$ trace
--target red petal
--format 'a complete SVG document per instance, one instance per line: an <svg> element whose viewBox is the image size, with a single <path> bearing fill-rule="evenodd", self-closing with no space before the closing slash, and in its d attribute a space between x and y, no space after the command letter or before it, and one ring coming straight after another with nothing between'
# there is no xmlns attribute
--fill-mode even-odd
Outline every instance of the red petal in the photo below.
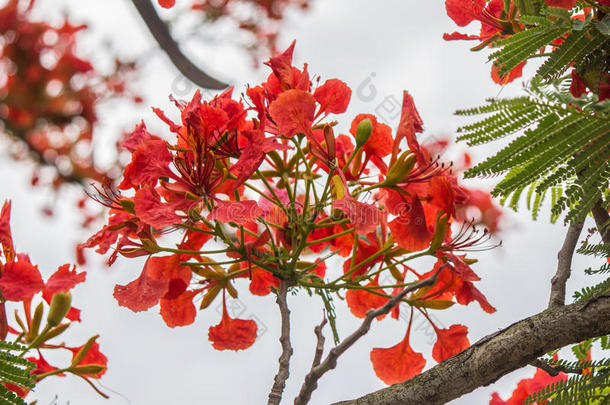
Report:
<svg viewBox="0 0 610 405"><path fill-rule="evenodd" d="M365 235L376 230L379 223L379 217L380 213L378 208L373 205L360 202L349 195L346 195L343 199L332 201L332 208L343 211L353 225L356 233L360 235Z"/></svg>
<svg viewBox="0 0 610 405"><path fill-rule="evenodd" d="M453 325L448 329L436 329L437 339L432 351L432 357L439 363L461 352L470 346L467 336L468 330L466 326L462 325Z"/></svg>
<svg viewBox="0 0 610 405"><path fill-rule="evenodd" d="M5 299L9 301L21 301L30 299L35 294L41 291L44 286L44 283L37 266L32 265L26 257L20 257L16 261L7 263L2 271L2 275L0 279L0 288Z"/></svg>
<svg viewBox="0 0 610 405"><path fill-rule="evenodd" d="M172 156L167 148L166 142L159 139L152 139L142 143L132 155L132 161L125 167L123 180L117 188L122 189L136 188L141 185L147 184L153 187L157 184L159 177L164 177L172 175L169 165L172 161Z"/></svg>
<svg viewBox="0 0 610 405"><path fill-rule="evenodd" d="M358 125L364 119L370 119L373 125L373 129L370 137L367 141L363 148L370 155L382 158L388 155L392 152L392 147L393 141L391 133L391 128L383 123L379 123L374 115L368 114L359 114L353 120L350 128L350 132L355 138Z"/></svg>
<svg viewBox="0 0 610 405"><path fill-rule="evenodd" d="M418 164L424 166L428 163L427 156L420 146L416 136L416 133L423 131L423 122L417 110L412 97L407 91L403 91L403 100L400 120L396 135L396 146L404 137L406 140L410 150L416 154Z"/></svg>
<svg viewBox="0 0 610 405"><path fill-rule="evenodd" d="M186 291L176 298L172 299L162 298L160 301L160 313L167 326L171 327L191 325L195 319L197 311L193 303L193 298L199 291Z"/></svg>
<svg viewBox="0 0 610 405"><path fill-rule="evenodd" d="M172 299L177 297L184 293L191 280L192 274L191 270L188 267L179 265L180 259L180 255L176 254L175 255L160 257L150 257L147 269L147 276L156 280L168 280L168 289L163 298Z"/></svg>
<svg viewBox="0 0 610 405"><path fill-rule="evenodd" d="M155 190L150 187L143 187L136 192L134 200L136 215L144 222L158 229L180 223L182 222L180 216L175 213L175 205L161 202L159 194Z"/></svg>
<svg viewBox="0 0 610 405"><path fill-rule="evenodd" d="M376 253L380 250L378 245L366 242L361 239L358 241L358 245L354 262L355 266L366 260L371 256ZM357 270L352 273L352 278L360 276L366 273L374 264L379 262L383 260L383 255L378 256L378 257L367 264L359 267ZM344 263L343 266L344 274L350 271L352 259L348 258ZM352 239L352 243L350 247L350 254L353 247L353 237Z"/></svg>
<svg viewBox="0 0 610 405"><path fill-rule="evenodd" d="M346 302L353 315L359 318L364 318L369 309L376 309L386 304L389 299L369 292L364 290L355 289L353 290L348 290L346 294ZM378 286L378 283L370 283L365 286ZM386 315L381 315L376 318L379 320L383 319ZM379 292L383 292L382 290L378 290Z"/></svg>
<svg viewBox="0 0 610 405"><path fill-rule="evenodd" d="M255 201L250 200L236 202L228 201L216 201L215 206L207 218L209 220L217 220L223 222L235 222L236 224L243 225L253 221L263 213Z"/></svg>
<svg viewBox="0 0 610 405"><path fill-rule="evenodd" d="M395 384L409 379L420 373L426 364L424 357L419 353L414 352L410 346L409 341L409 333L407 332L405 339L393 347L387 348L374 348L370 354L370 358L377 376L388 385Z"/></svg>
<svg viewBox="0 0 610 405"><path fill-rule="evenodd" d="M457 32L454 32L450 34L447 33L443 34L443 39L447 41L460 40L481 40L481 37L477 35L470 35Z"/></svg>
<svg viewBox="0 0 610 405"><path fill-rule="evenodd" d="M121 143L121 146L133 153L137 150L139 146L146 142L150 140L161 140L161 139L149 133L144 123L142 122L137 125L133 132Z"/></svg>
<svg viewBox="0 0 610 405"><path fill-rule="evenodd" d="M225 310L222 317L221 322L217 325L209 328L208 338L216 350L243 350L249 348L256 341L257 325L254 320L232 319Z"/></svg>
<svg viewBox="0 0 610 405"><path fill-rule="evenodd" d="M319 113L330 113L339 114L346 111L351 97L351 89L343 81L336 79L329 79L324 84L317 88L314 94L315 99L320 105L320 109Z"/></svg>
<svg viewBox="0 0 610 405"><path fill-rule="evenodd" d="M64 264L58 268L58 270L50 276L45 286L48 291L53 294L57 292L65 292L71 290L76 285L86 280L86 272L77 273L74 265L71 272L69 264Z"/></svg>
<svg viewBox="0 0 610 405"><path fill-rule="evenodd" d="M200 250L206 242L207 243L211 239L213 235L205 232L201 232L192 230L187 230L185 238L183 242L179 244L179 249L188 250ZM195 226L204 231L209 231L208 227L204 223L200 223Z"/></svg>
<svg viewBox="0 0 610 405"><path fill-rule="evenodd" d="M491 73L492 79L495 83L503 85L509 83L518 78L522 76L522 72L523 68L527 61L524 61L511 70L509 73L504 76L500 77L499 72L499 68L494 65L493 64Z"/></svg>
<svg viewBox="0 0 610 405"><path fill-rule="evenodd" d="M289 47L281 54L271 58L268 62L264 63L269 66L270 66L274 74L281 84L286 84L290 86L293 84L293 72L292 63L293 53L296 41L293 41Z"/></svg>
<svg viewBox="0 0 610 405"><path fill-rule="evenodd" d="M500 398L498 394L494 392L492 395L492 399L490 400L489 405L511 405L509 403L505 401Z"/></svg>
<svg viewBox="0 0 610 405"><path fill-rule="evenodd" d="M281 281L277 278L270 272L264 269L257 268L253 268L251 274L252 272L252 279L250 283L249 288L250 292L255 295L262 296L269 295L271 287L278 289Z"/></svg>
<svg viewBox="0 0 610 405"><path fill-rule="evenodd" d="M31 374L37 375L38 374L43 374L52 371L57 370L58 368L49 364L43 356L39 353L40 358L30 357L26 359L36 364L36 367L32 370ZM65 376L65 373L56 374L61 377Z"/></svg>
<svg viewBox="0 0 610 405"><path fill-rule="evenodd" d="M14 256L14 250L11 230L10 225L11 201L6 201L3 206L0 212L0 244L2 244L4 256L7 262L13 261Z"/></svg>
<svg viewBox="0 0 610 405"><path fill-rule="evenodd" d="M160 298L165 295L168 289L168 280L159 280L151 278L148 274L148 269L151 259L149 258L146 262L143 270L139 278L126 285L116 285L114 291L114 296L120 305L128 308L135 312L145 311L154 306L158 303Z"/></svg>
<svg viewBox="0 0 610 405"><path fill-rule="evenodd" d="M445 3L447 14L458 26L465 26L473 21L481 19L483 10L487 1L483 0L446 0Z"/></svg>
<svg viewBox="0 0 610 405"><path fill-rule="evenodd" d="M456 194L452 183L448 177L443 175L432 177L432 179L428 182L428 196L431 200L427 201L432 205L442 210L446 213L455 218L455 200Z"/></svg>
<svg viewBox="0 0 610 405"><path fill-rule="evenodd" d="M418 251L426 249L431 241L433 234L428 228L426 224L425 213L422 204L416 196L411 198L405 203L406 213L397 215L399 216L388 224L394 238L399 246L409 251Z"/></svg>
<svg viewBox="0 0 610 405"><path fill-rule="evenodd" d="M493 313L497 310L489 303L484 295L470 282L465 281L456 293L456 298L459 304L466 305L471 302L476 300L484 311L488 313Z"/></svg>
<svg viewBox="0 0 610 405"><path fill-rule="evenodd" d="M270 115L278 127L280 134L287 137L291 137L298 133L309 134L313 123L315 110L315 100L312 95L301 90L294 89L286 91L280 94L276 100L272 102L269 108Z"/></svg>

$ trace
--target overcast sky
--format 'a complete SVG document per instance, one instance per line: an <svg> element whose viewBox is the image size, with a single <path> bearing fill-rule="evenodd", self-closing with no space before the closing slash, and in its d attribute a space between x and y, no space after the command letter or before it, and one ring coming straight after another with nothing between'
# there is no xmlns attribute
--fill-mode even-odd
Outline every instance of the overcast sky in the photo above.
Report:
<svg viewBox="0 0 610 405"><path fill-rule="evenodd" d="M109 357L109 368L102 382L111 400L103 400L78 378L54 378L44 381L28 399L38 399L40 405L50 404L58 394L58 404L88 405L109 404L155 405L160 404L264 404L276 372L279 353L279 318L272 295L262 298L248 295L246 282L237 283L243 293L234 308L243 317L255 317L264 332L251 349L237 353L214 351L207 339L208 327L217 323L220 317L215 305L199 314L193 326L171 329L164 325L156 308L137 314L118 306L112 295L114 284L125 284L140 275L142 261L121 258L110 270L104 267L100 258L94 257L87 269L87 282L74 291L73 305L83 309L83 322L70 328L68 343L79 344L99 332L101 349ZM343 132L357 113L374 111L387 97L399 100L404 88L413 95L425 125L425 136L452 135L463 120L451 114L457 109L481 104L489 96L518 94L520 83L502 89L492 83L484 54L468 52L469 43L443 42L442 34L457 29L445 14L443 1L391 0L317 0L308 13L295 13L288 19L281 42L286 46L296 37L296 64L308 63L310 72L320 75L323 80L336 77L348 83L354 91L350 108L340 120ZM481 261L472 268L483 278L477 285L499 311L492 315L484 313L476 303L433 313L444 327L461 322L469 327L471 342L545 308L556 256L564 235L563 225L549 225L546 214L534 224L526 212L518 215L507 212L501 248L475 255ZM122 54L142 59L140 88L149 105L162 107L175 117L175 112L167 100L170 93L186 99L196 89L183 81L162 53L158 52L129 0L37 0L39 16L56 16L64 10L78 22L88 22L96 35L86 38L82 51L103 60L98 45L103 38L110 38ZM12 224L16 249L28 253L46 277L62 263L73 261L73 245L90 233L81 230L68 193L61 194L55 218L42 217L40 208L53 198L47 190L28 188L30 166L13 162L0 154L0 198L13 200ZM368 355L372 347L391 347L404 336L406 322L387 319L374 323L372 331L341 358L336 369L323 377L310 403L321 404L357 397L385 386L374 374ZM291 403L312 361L314 342L313 328L322 318L321 302L302 293L288 297L293 316L292 333L294 352L284 403ZM211 73L243 90L246 83L258 84L269 72L253 69L250 57L239 49L213 46L193 37L183 45L190 55ZM110 106L101 117L99 152L102 156L119 133L143 119L151 130L162 133L167 129L147 108L119 109ZM533 375L532 367L508 375L492 387L482 388L451 403L456 405L487 404L494 389L507 398L519 379ZM413 327L412 344L415 351L422 352L432 367L430 329ZM360 324L339 300L337 307L340 334L344 337ZM586 258L576 257L570 292L585 283L581 270L590 264ZM494 148L472 150L475 162ZM182 8L191 0L177 0ZM395 129L396 120L387 119ZM420 271L429 270L423 262Z"/></svg>

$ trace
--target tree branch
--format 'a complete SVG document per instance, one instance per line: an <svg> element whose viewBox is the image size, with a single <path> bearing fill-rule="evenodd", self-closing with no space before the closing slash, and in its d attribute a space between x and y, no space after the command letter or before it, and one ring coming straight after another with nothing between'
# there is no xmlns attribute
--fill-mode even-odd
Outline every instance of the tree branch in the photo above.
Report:
<svg viewBox="0 0 610 405"><path fill-rule="evenodd" d="M424 404L429 405L444 404L479 387L489 385L508 373L523 367L548 351L590 338L610 334L610 295L603 295L585 302L564 306L550 308L538 314L515 323L504 329L482 339L464 351L439 364L431 369L413 378L372 393L358 399L340 402L334 405L417 405Z"/></svg>
<svg viewBox="0 0 610 405"><path fill-rule="evenodd" d="M603 243L610 244L610 217L608 214L607 210L603 208L600 200L593 206L592 210L592 214L596 223L597 228L601 235Z"/></svg>
<svg viewBox="0 0 610 405"><path fill-rule="evenodd" d="M385 304L377 309L368 311L361 325L350 335L332 349L326 357L323 362L313 367L307 375L299 393L294 402L295 405L304 405L308 403L314 390L317 388L317 381L327 372L335 368L339 357L357 341L368 332L373 320L377 317L388 313L409 293L423 287L433 285L438 275L448 264L442 264L433 276L415 283L406 288L396 295Z"/></svg>
<svg viewBox="0 0 610 405"><path fill-rule="evenodd" d="M312 362L312 369L320 364L324 350L325 338L322 331L327 321L325 313L323 319L319 325L314 328L314 332L316 336L317 340L316 349L315 348L314 358Z"/></svg>
<svg viewBox="0 0 610 405"><path fill-rule="evenodd" d="M176 68L187 78L200 87L217 90L226 88L227 84L217 80L210 76L199 68L188 58L183 54L178 45L174 40L171 35L168 28L158 15L153 5L150 0L131 0L147 26L152 35L161 48L167 55Z"/></svg>
<svg viewBox="0 0 610 405"><path fill-rule="evenodd" d="M551 281L551 290L549 302L549 307L565 305L566 285L571 273L571 267L573 254L575 249L583 227L583 223L581 222L576 224L570 224L563 244L558 254L558 261L556 274L554 276Z"/></svg>
<svg viewBox="0 0 610 405"><path fill-rule="evenodd" d="M289 376L289 371L290 359L293 353L290 340L290 311L287 305L287 293L290 281L282 279L280 285L276 301L279 307L281 316L281 332L280 341L282 348L282 352L279 358L279 368L274 380L273 386L269 395L268 405L279 405L282 397L286 382Z"/></svg>

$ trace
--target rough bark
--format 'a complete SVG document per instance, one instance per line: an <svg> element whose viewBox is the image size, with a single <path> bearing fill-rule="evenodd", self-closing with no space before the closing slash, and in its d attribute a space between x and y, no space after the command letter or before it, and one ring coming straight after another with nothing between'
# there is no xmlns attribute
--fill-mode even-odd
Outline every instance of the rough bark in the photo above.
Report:
<svg viewBox="0 0 610 405"><path fill-rule="evenodd" d="M270 392L268 401L268 405L279 405L281 401L286 382L289 376L290 359L293 353L290 338L290 311L287 304L287 296L289 285L289 280L281 280L280 286L277 297L277 303L280 310L281 318L281 333L280 340L282 351L278 361L279 365L278 371L274 379L274 383Z"/></svg>
<svg viewBox="0 0 610 405"><path fill-rule="evenodd" d="M377 391L357 399L340 402L335 405L417 405L424 404L429 405L444 404L476 389L493 383L506 374L523 367L548 351L590 338L610 334L610 295L603 295L586 302L550 308L543 312L515 323L504 329L482 339L464 351L421 374L409 380Z"/></svg>
<svg viewBox="0 0 610 405"><path fill-rule="evenodd" d="M210 76L199 68L188 58L183 54L178 45L172 37L167 26L160 18L150 0L131 0L156 41L169 58L176 68L187 78L200 87L217 90L226 88L227 84L217 80Z"/></svg>

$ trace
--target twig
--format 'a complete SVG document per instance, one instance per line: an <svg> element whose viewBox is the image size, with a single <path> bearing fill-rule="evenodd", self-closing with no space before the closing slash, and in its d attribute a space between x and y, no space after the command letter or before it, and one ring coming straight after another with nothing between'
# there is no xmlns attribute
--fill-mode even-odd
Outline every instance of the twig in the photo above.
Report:
<svg viewBox="0 0 610 405"><path fill-rule="evenodd" d="M274 379L274 383L270 392L268 401L268 405L279 405L281 400L284 388L289 375L290 358L293 353L290 340L290 311L287 305L287 293L290 281L282 279L280 285L276 301L279 307L281 316L281 333L280 340L282 352L279 358L279 369Z"/></svg>
<svg viewBox="0 0 610 405"><path fill-rule="evenodd" d="M551 281L551 291L548 307L565 305L566 285L571 273L572 258L583 227L583 222L574 224L570 224L567 231L563 244L557 255L558 259L557 270Z"/></svg>
<svg viewBox="0 0 610 405"><path fill-rule="evenodd" d="M318 380L327 372L335 368L339 357L357 341L366 334L369 330L373 320L377 317L388 313L409 293L420 288L434 284L438 275L448 264L444 264L430 277L413 284L403 290L398 294L390 299L386 304L374 310L372 309L368 311L361 325L351 334L329 352L324 361L312 368L305 378L299 394L295 399L295 405L304 405L308 403L314 390L316 389Z"/></svg>
<svg viewBox="0 0 610 405"><path fill-rule="evenodd" d="M604 209L600 200L593 206L592 210L592 214L596 223L597 228L601 235L604 244L610 244L610 217L606 209Z"/></svg>
<svg viewBox="0 0 610 405"><path fill-rule="evenodd" d="M317 342L314 356L312 364L312 369L319 365L321 361L324 350L325 337L322 332L323 328L327 322L326 314L324 314L323 321L313 329L317 339Z"/></svg>
<svg viewBox="0 0 610 405"><path fill-rule="evenodd" d="M578 369L569 368L559 365L552 366L545 362L539 359L535 359L529 364L540 369L546 372L553 377L557 375L562 372L567 373L580 374L584 373L582 368Z"/></svg>
<svg viewBox="0 0 610 405"><path fill-rule="evenodd" d="M183 54L178 45L174 40L171 35L168 28L158 15L151 1L152 0L131 0L147 26L152 35L161 48L167 55L176 68L187 78L200 87L217 90L226 88L228 85L213 78L196 66L192 61Z"/></svg>

